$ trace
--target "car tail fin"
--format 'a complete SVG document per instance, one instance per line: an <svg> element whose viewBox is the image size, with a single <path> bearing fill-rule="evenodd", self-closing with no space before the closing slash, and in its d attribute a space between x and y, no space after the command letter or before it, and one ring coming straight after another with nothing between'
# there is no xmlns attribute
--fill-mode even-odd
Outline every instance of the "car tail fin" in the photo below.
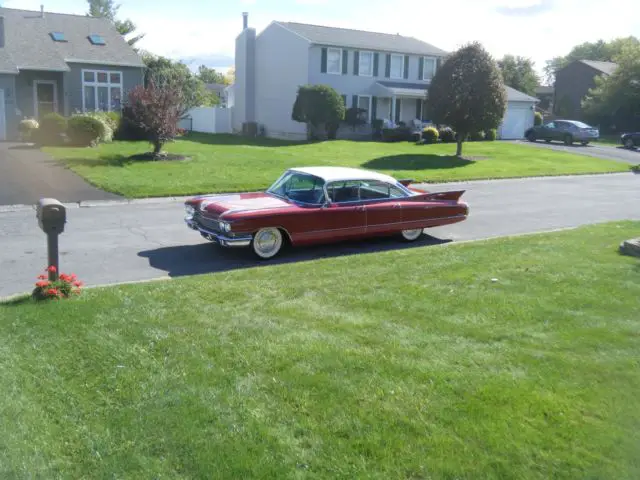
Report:
<svg viewBox="0 0 640 480"><path fill-rule="evenodd" d="M463 194L464 194L466 190L461 190L457 191L438 192L429 194L425 196L425 200L435 200L433 201L441 200L458 201Z"/></svg>

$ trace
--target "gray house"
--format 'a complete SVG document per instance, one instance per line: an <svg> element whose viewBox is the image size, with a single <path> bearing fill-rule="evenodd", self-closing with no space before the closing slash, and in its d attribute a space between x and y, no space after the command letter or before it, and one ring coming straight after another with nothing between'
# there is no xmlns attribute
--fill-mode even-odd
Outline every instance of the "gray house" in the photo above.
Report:
<svg viewBox="0 0 640 480"><path fill-rule="evenodd" d="M101 110L106 111L119 110L128 91L142 82L144 65L139 55L131 48L108 20L83 16L0 8L0 140L13 137L16 133L18 122L24 118L40 118L48 112L57 112L66 116L77 111Z"/></svg>
<svg viewBox="0 0 640 480"><path fill-rule="evenodd" d="M425 108L427 90L433 76L448 54L443 50L413 37L297 23L274 21L257 36L255 29L248 27L248 17L246 12L243 16L243 30L236 39L235 62L235 82L229 96L229 105L232 109L232 130L240 133L244 122L255 122L264 127L268 136L284 138L303 139L306 135L306 126L291 119L292 108L299 86L306 84L325 84L331 86L342 95L347 108L356 107L366 110L365 119L369 126L374 119L388 120L395 123L402 121L409 125L413 120L430 121L429 113ZM535 99L508 88L509 108L500 132L504 133L503 138L523 138L524 126L533 125Z"/></svg>

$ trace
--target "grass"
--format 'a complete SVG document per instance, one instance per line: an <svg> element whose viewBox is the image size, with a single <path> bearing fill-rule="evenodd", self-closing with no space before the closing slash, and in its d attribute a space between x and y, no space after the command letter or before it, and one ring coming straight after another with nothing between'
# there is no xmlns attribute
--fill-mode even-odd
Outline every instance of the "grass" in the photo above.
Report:
<svg viewBox="0 0 640 480"><path fill-rule="evenodd" d="M438 247L423 247L251 269L144 284L94 289L71 301L36 305L27 299L0 306L0 425L0 478L228 478L519 479L640 479L640 367L640 267L637 259L617 254L619 241L638 235L640 222L621 222L557 233Z"/></svg>
<svg viewBox="0 0 640 480"><path fill-rule="evenodd" d="M618 147L622 146L620 142L620 134L602 134L597 141L591 143L594 145L613 146Z"/></svg>
<svg viewBox="0 0 640 480"><path fill-rule="evenodd" d="M81 148L49 148L45 150L93 184L103 189L130 197L185 195L202 193L259 190L268 187L285 169L298 166L337 165L371 169L390 174L396 177L435 182L460 180L629 171L627 166L617 162L543 149L535 149L504 142L479 142L466 144L463 151L472 161L455 158L455 145L447 144L419 146L409 143L392 143L337 141L318 143L296 143L264 139L249 140L237 136L194 134L166 146L169 153L188 155L192 159L185 162L131 162L129 156L149 151L149 145L143 142L116 142L93 149Z"/></svg>

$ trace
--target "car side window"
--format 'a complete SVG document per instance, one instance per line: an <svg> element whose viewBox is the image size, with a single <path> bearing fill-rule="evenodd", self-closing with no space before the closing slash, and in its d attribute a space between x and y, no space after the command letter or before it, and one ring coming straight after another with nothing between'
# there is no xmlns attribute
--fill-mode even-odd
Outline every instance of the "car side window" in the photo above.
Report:
<svg viewBox="0 0 640 480"><path fill-rule="evenodd" d="M361 181L339 181L337 182L333 182L327 186L327 191L331 202L339 204L342 203L355 202L360 201L360 197Z"/></svg>
<svg viewBox="0 0 640 480"><path fill-rule="evenodd" d="M543 126L546 128L552 129L556 128L556 124L554 122L550 122Z"/></svg>
<svg viewBox="0 0 640 480"><path fill-rule="evenodd" d="M361 186L360 195L362 200L374 200L405 197L407 195L401 189L394 185L381 181L363 181Z"/></svg>

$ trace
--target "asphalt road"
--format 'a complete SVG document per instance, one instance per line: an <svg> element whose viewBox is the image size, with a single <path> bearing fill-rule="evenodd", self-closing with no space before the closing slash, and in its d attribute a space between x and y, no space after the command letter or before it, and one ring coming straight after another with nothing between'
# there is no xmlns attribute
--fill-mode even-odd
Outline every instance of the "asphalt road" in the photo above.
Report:
<svg viewBox="0 0 640 480"><path fill-rule="evenodd" d="M470 203L470 219L459 224L429 230L430 236L417 243L407 244L389 238L289 250L273 262L257 262L246 250L224 250L206 242L197 234L184 226L182 201L162 199L96 206L69 206L66 230L60 237L62 271L76 274L88 284L100 284L215 272L280 263L305 261L319 258L355 254L372 254L386 250L412 248L449 242L548 230L606 221L626 219L640 219L640 175L624 174L471 182L427 186L431 192L467 188L464 198ZM35 278L46 265L46 238L38 228L33 209L25 207L17 210L0 212L0 297L30 290ZM429 248L424 250L424 261L428 262Z"/></svg>
<svg viewBox="0 0 640 480"><path fill-rule="evenodd" d="M590 144L585 146L578 144L567 146L559 142L549 143L542 141L538 141L533 143L525 140L518 140L516 143L529 146L533 148L544 148L571 153L624 162L635 165L640 163L640 150L631 150L623 148L622 146L618 147Z"/></svg>

